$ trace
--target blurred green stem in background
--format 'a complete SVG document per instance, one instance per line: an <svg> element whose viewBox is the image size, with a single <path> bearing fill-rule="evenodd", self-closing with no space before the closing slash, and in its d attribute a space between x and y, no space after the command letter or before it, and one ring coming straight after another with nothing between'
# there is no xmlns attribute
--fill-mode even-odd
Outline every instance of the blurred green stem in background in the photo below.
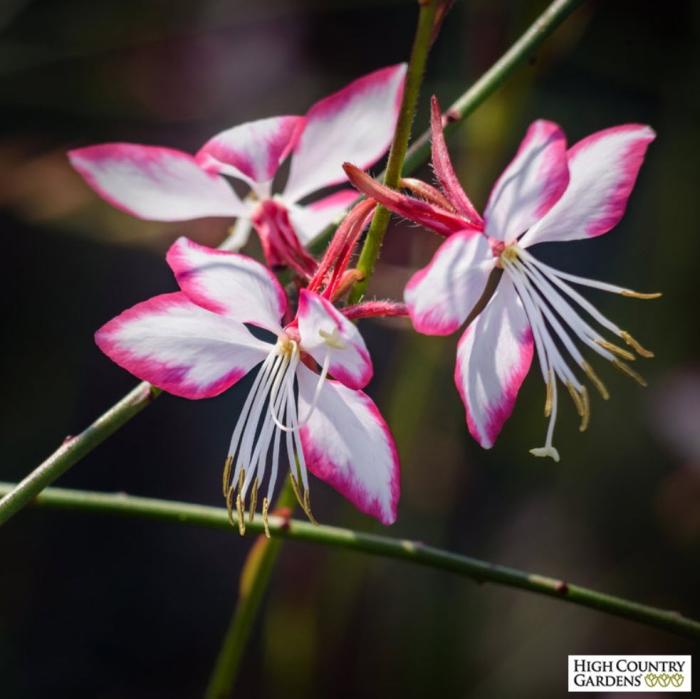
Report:
<svg viewBox="0 0 700 699"><path fill-rule="evenodd" d="M274 515L269 517L269 528L272 538L278 537L358 551L381 557L401 560L438 570L442 570L483 583L487 582L520 589L554 598L580 606L598 610L610 615L633 620L648 626L664 629L677 635L700 639L700 622L683 616L678 612L651 607L569 583L563 580L534 574L446 551L414 541L367 534L348 529L315 524ZM128 516L220 529L232 530L226 509L183 502L169 501L125 495L56 488L47 488L33 503L36 507ZM256 515L245 531L259 534L265 531L262 518ZM9 492L15 484L0 482L0 493Z"/></svg>
<svg viewBox="0 0 700 699"><path fill-rule="evenodd" d="M417 27L407 71L404 93L384 176L384 183L393 188L397 187L400 180L407 151L419 96L428 56L434 36L437 6L445 0L419 0L420 7ZM363 296L379 255L383 239L389 224L391 213L382 206L378 206L375 211L356 268L364 275L350 293L350 303L358 303Z"/></svg>
<svg viewBox="0 0 700 699"><path fill-rule="evenodd" d="M141 383L82 432L76 436L68 438L63 445L35 469L0 500L0 526L23 508L44 489L104 441L150 403L160 392L146 383ZM450 120L449 129L466 117L506 80L509 76L547 36L551 34L583 0L555 0L503 56L468 90L448 110ZM403 171L408 174L427 160L429 153L429 129L413 145L407 152Z"/></svg>
<svg viewBox="0 0 700 699"><path fill-rule="evenodd" d="M282 545L282 540L278 538L272 539L265 536L259 536L248 554L240 576L238 601L218 655L205 695L205 699L226 699L231 696L246 645L252 631L253 625ZM290 480L287 478L272 510L273 514L283 508L288 508L291 513L296 502Z"/></svg>

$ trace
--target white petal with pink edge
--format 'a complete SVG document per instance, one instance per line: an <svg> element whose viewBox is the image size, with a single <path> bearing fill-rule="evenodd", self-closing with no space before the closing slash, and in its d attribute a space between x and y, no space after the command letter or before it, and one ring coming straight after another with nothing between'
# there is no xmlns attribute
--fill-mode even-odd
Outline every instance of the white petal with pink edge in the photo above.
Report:
<svg viewBox="0 0 700 699"><path fill-rule="evenodd" d="M125 143L97 145L70 151L68 155L72 165L101 197L114 206L138 218L161 221L179 221L207 217L232 217L246 213L247 208L221 176L204 170L191 155L173 149Z"/></svg>
<svg viewBox="0 0 700 699"><path fill-rule="evenodd" d="M288 206L289 214L295 231L303 244L307 245L355 201L361 195L355 190L343 189L335 193L304 206L293 204Z"/></svg>
<svg viewBox="0 0 700 699"><path fill-rule="evenodd" d="M487 235L500 241L511 242L545 214L563 194L569 181L569 177L566 153L566 136L557 124L545 120L539 120L532 123L514 158L498 179L491 192L484 216Z"/></svg>
<svg viewBox="0 0 700 699"><path fill-rule="evenodd" d="M428 265L414 274L405 288L404 297L413 325L418 332L430 335L444 335L452 333L461 326L483 293L489 276L496 262L487 239L482 233L465 231L453 234L441 245Z"/></svg>
<svg viewBox="0 0 700 699"><path fill-rule="evenodd" d="M455 371L455 381L465 406L468 429L483 448L492 447L505 422L512 412L519 390L532 362L534 344L531 328L520 300L510 279L504 275L497 290L485 310L468 326L459 343Z"/></svg>
<svg viewBox="0 0 700 699"><path fill-rule="evenodd" d="M312 473L333 487L361 511L388 525L395 521L400 488L399 462L394 440L376 405L364 392L351 390L339 382L325 381L309 421L301 428L301 440L307 466ZM306 414L310 408L316 389L318 377L301 364L298 371L300 415Z"/></svg>
<svg viewBox="0 0 700 699"><path fill-rule="evenodd" d="M192 399L211 397L223 392L246 374L268 355L272 346L255 338L243 324L202 309L180 292L156 296L125 311L98 330L95 337L99 348L116 363L139 378L175 395Z"/></svg>
<svg viewBox="0 0 700 699"><path fill-rule="evenodd" d="M624 213L648 146L655 137L654 131L646 125L629 124L599 131L576 143L568 152L570 183L565 193L544 218L534 225L522 239L520 243L523 247L546 241L565 241L597 236L606 233L618 223Z"/></svg>
<svg viewBox="0 0 700 699"><path fill-rule="evenodd" d="M293 144L295 134L303 124L305 118L296 116L280 116L253 121L233 127L214 136L201 148L196 157L199 162L208 169L242 178L250 184L265 183L273 179L280 164L289 152Z"/></svg>
<svg viewBox="0 0 700 699"><path fill-rule="evenodd" d="M182 290L193 302L215 313L221 314L240 322L249 323L277 333L281 331L281 320L287 308L287 299L283 289L272 273L258 262L246 256L225 251L212 249L181 236L169 249L166 258Z"/></svg>
<svg viewBox="0 0 700 699"><path fill-rule="evenodd" d="M364 170L374 164L386 151L391 143L403 93L406 65L401 64L376 71L354 81L339 91L321 100L311 107L306 116L306 125L294 148L294 153L289 177L285 190L285 199L295 202L318 189L347 180L341 165L348 160Z"/></svg>
<svg viewBox="0 0 700 699"><path fill-rule="evenodd" d="M372 379L373 369L371 360L363 339L357 327L337 310L330 302L314 293L302 288L300 292L297 315L301 349L311 355L322 367L326 365L330 374L347 386L354 389L363 388Z"/></svg>

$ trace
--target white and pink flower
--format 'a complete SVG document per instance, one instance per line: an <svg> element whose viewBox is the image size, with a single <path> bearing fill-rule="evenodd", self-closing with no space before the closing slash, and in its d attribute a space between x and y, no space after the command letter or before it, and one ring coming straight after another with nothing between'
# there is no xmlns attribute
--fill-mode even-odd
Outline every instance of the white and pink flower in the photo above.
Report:
<svg viewBox="0 0 700 699"><path fill-rule="evenodd" d="M567 149L565 133L554 123L542 120L532 123L515 157L495 183L482 218L458 183L445 145L439 104L433 97L432 120L433 166L441 188L407 179L401 184L417 196L411 196L386 188L352 165L345 164L350 179L360 190L399 215L422 224L447 238L429 264L413 276L405 290L405 299L414 327L423 334L444 335L454 332L470 319L458 346L455 381L465 406L469 431L484 448L491 448L510 414L536 351L546 388L545 416L550 418L544 447L530 450L532 454L560 460L552 441L557 412L557 381L566 385L581 419L581 430L587 427L590 412L588 394L575 368L583 372L606 400L609 393L579 349L582 344L643 384L643 379L623 360L654 356L577 292L571 283L638 298L655 298L660 294L646 294L565 273L540 262L528 249L537 243L575 240L602 235L615 226L623 215L648 146L656 135L649 126L630 124L598 131ZM595 323L622 340L633 352L607 341Z"/></svg>
<svg viewBox="0 0 700 699"><path fill-rule="evenodd" d="M238 217L236 231L229 242L229 249L240 249L247 239L251 223L258 232L269 265L288 265L304 278L314 272L314 261L304 248L358 196L354 190L345 188L308 204L299 203L317 191L347 181L341 163L350 159L368 168L384 155L391 142L403 92L406 65L400 64L379 70L358 79L312 106L305 116L282 116L263 119L236 126L214 136L194 155L168 148L125 143L109 143L72 150L69 155L72 165L100 196L116 207L141 219L164 221L182 221L205 217ZM287 155L293 155L286 184L280 194L273 194L273 180ZM251 190L251 195L242 200L223 176L242 180Z"/></svg>
<svg viewBox="0 0 700 699"><path fill-rule="evenodd" d="M281 460L286 460L297 496L310 518L308 471L330 484L362 511L389 525L395 520L399 489L399 465L394 441L374 402L362 391L372 377L372 363L359 330L322 293L302 288L293 322L282 325L288 313L288 299L276 278L261 264L243 255L203 247L182 237L169 249L167 260L182 291L156 296L127 310L103 326L96 334L97 344L112 360L138 377L174 395L195 399L217 396L257 367L257 374L234 429L226 461L224 490L230 509L237 508L239 526L243 529L246 500L253 515L260 490L265 488L261 509L266 523ZM251 333L249 324L268 332L270 339L260 339L264 332Z"/></svg>

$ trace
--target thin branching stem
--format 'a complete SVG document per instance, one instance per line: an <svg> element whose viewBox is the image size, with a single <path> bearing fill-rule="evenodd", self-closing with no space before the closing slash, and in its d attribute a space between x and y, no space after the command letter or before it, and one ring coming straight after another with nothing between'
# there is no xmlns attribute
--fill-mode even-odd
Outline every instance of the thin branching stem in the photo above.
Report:
<svg viewBox="0 0 700 699"><path fill-rule="evenodd" d="M687 618L678 612L651 607L574 584L567 581L499 565L432 547L417 541L367 534L348 529L321 525L273 515L268 519L271 537L314 543L361 552L380 557L389 558L448 572L482 583L491 583L527 591L637 622L682 636L700 639L700 621ZM125 495L48 487L33 503L35 507L143 518L237 532L230 524L225 508ZM246 533L259 534L264 530L261 516L257 516L247 525ZM0 482L0 493L10 492L14 484Z"/></svg>

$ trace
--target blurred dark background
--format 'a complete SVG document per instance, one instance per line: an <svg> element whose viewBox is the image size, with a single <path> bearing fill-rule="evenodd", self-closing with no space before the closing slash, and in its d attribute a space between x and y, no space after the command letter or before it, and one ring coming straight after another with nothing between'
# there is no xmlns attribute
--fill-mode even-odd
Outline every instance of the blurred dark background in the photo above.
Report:
<svg viewBox="0 0 700 699"><path fill-rule="evenodd" d="M533 459L527 450L544 439L543 386L533 370L496 448L484 452L469 437L452 377L456 338L426 338L411 333L405 323L362 323L378 371L370 389L396 434L403 465L399 522L388 531L700 617L700 364L698 350L698 280L700 200L696 192L700 107L700 6L689 0L664 4L630 1L587 3L449 140L462 178L479 205L533 118L546 117L562 123L572 142L596 129L629 121L651 123L658 132L623 222L601 239L541 249L541 257L566 270L665 295L657 302L590 295L602 310L658 353L642 367L650 382L647 391L602 367L613 398L594 401L591 428L579 435L574 411L565 406L556 432L562 463ZM66 148L114 139L194 149L222 128L253 118L305 111L311 103L365 72L407 57L417 11L413 2L311 1L5 0L0 4L0 222L4 242L2 480L17 480L128 390L135 380L102 356L91 339L95 329L123 309L151 295L176 288L162 256L179 233L215 246L231 221L216 220L164 225L139 222L100 201L67 166ZM688 653L698 646L652 629L538 597L381 560L291 542L286 544L242 670L238 691L248 697L401 697L563 697L568 653ZM22 513L1 529L0 697L184 698L201 695L236 598L237 578L251 539L168 524L36 510ZM245 390L242 386L217 399L196 403L164 396L68 473L58 484L218 504L223 455ZM457 1L432 54L416 130L427 127L427 97L434 91L446 105L478 77L545 6L545 2ZM425 231L399 224L391 230L373 292L398 299L407 277L427 260L438 241ZM318 480L313 485L316 514L323 522L379 532Z"/></svg>

